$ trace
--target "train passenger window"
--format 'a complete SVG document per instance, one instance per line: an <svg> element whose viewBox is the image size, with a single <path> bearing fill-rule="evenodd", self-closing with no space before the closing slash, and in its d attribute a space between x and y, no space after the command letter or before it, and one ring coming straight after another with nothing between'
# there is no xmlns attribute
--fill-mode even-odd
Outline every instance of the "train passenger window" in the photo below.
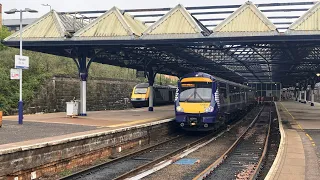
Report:
<svg viewBox="0 0 320 180"><path fill-rule="evenodd" d="M220 95L225 99L227 99L227 90L226 85L227 84L223 83L218 84L220 85L219 90Z"/></svg>

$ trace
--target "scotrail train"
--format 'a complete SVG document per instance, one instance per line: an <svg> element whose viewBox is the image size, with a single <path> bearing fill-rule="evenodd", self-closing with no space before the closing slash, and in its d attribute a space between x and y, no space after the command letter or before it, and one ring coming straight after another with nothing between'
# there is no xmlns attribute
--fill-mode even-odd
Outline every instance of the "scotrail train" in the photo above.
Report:
<svg viewBox="0 0 320 180"><path fill-rule="evenodd" d="M197 72L186 75L179 80L175 100L175 106L176 122L178 122L183 129L194 131L203 131L216 129L243 114L255 103L254 90L247 86L229 81L201 72Z"/></svg>
<svg viewBox="0 0 320 180"><path fill-rule="evenodd" d="M176 88L175 86L167 85L169 86L158 85L154 85L153 88L153 95L154 95L153 99L154 105L173 104ZM131 102L134 108L135 107L143 107L148 106L149 100L150 89L148 83L140 83L135 86L132 92L131 98Z"/></svg>

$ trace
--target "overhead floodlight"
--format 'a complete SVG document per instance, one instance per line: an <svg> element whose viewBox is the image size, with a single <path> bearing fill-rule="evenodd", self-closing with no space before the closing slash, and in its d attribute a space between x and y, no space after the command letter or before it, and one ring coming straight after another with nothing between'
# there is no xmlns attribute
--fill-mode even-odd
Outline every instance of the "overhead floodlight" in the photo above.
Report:
<svg viewBox="0 0 320 180"><path fill-rule="evenodd" d="M47 4L40 4L43 6L49 6L50 8L50 12L51 10L51 5Z"/></svg>
<svg viewBox="0 0 320 180"><path fill-rule="evenodd" d="M12 9L8 11L5 11L6 14L13 14L17 12L20 12L16 9Z"/></svg>
<svg viewBox="0 0 320 180"><path fill-rule="evenodd" d="M28 12L33 13L37 13L39 11L28 8L25 8L25 11Z"/></svg>

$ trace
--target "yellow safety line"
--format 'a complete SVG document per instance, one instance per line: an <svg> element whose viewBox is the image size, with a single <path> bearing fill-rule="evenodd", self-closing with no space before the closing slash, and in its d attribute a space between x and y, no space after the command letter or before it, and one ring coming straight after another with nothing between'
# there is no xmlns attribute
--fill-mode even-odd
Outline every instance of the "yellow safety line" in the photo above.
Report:
<svg viewBox="0 0 320 180"><path fill-rule="evenodd" d="M285 107L286 112L291 116L293 120L302 131L304 131L303 127L297 122L295 118L283 104L281 101L280 103L283 107L284 109Z"/></svg>
<svg viewBox="0 0 320 180"><path fill-rule="evenodd" d="M313 141L312 137L308 134L306 132L306 136L311 140L309 141Z"/></svg>
<svg viewBox="0 0 320 180"><path fill-rule="evenodd" d="M284 107L286 111L293 119L294 120L296 119L294 117L283 104L281 101L280 104Z"/></svg>
<svg viewBox="0 0 320 180"><path fill-rule="evenodd" d="M282 103L281 101L280 104L284 107L286 111L292 118L295 122L296 123L297 123L299 128L303 131L305 130L302 128L302 127L297 121L294 117L289 111ZM307 137L308 137L311 142L312 146L316 146L315 142L314 142L312 137L307 133L305 133Z"/></svg>

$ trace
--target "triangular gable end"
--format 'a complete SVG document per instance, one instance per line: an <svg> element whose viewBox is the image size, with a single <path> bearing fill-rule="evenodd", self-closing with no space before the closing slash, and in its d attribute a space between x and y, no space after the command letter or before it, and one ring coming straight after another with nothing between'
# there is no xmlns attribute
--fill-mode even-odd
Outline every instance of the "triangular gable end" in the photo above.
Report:
<svg viewBox="0 0 320 180"><path fill-rule="evenodd" d="M246 36L267 35L277 35L278 31L275 25L251 2L249 0L235 11L215 28L214 28L212 36Z"/></svg>
<svg viewBox="0 0 320 180"><path fill-rule="evenodd" d="M291 24L286 32L288 34L320 34L320 2L318 2L304 14L299 18L292 24Z"/></svg>
<svg viewBox="0 0 320 180"><path fill-rule="evenodd" d="M131 27L122 14L118 8L114 7L102 15L82 29L75 33L73 38L76 39L131 39L138 35L135 35L136 31Z"/></svg>
<svg viewBox="0 0 320 180"><path fill-rule="evenodd" d="M191 15L183 6L179 4L179 5L172 9L166 14L146 30L143 34L142 38L175 38L196 37L203 37L202 32L204 31L203 30L199 24L194 19Z"/></svg>
<svg viewBox="0 0 320 180"><path fill-rule="evenodd" d="M123 16L126 22L131 29L135 35L140 36L141 36L143 32L147 29L147 26L142 22L137 19L136 19L128 13L124 13L124 15Z"/></svg>
<svg viewBox="0 0 320 180"><path fill-rule="evenodd" d="M66 30L61 21L58 14L53 10L52 10L38 19L38 20L31 24L30 24L22 29L23 32L22 35L24 41L37 40L43 40L47 39L54 40L60 40L65 37L64 36ZM4 41L18 41L20 37L20 31L18 31L6 38Z"/></svg>

